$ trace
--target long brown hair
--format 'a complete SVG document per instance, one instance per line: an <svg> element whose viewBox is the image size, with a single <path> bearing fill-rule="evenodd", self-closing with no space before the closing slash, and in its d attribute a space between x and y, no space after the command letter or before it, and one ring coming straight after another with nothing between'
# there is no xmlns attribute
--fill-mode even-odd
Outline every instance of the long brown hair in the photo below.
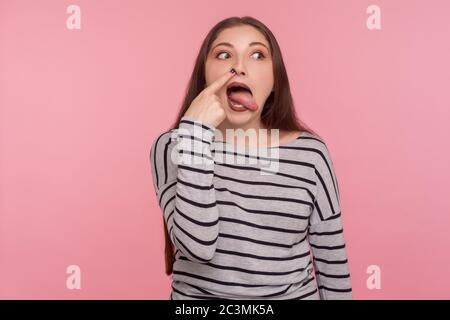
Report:
<svg viewBox="0 0 450 320"><path fill-rule="evenodd" d="M261 32L265 37L269 43L272 54L274 81L274 89L265 102L261 115L261 123L268 129L275 129L290 131L305 131L320 137L320 136L301 121L297 117L291 93L287 74L283 60L280 48L273 34L263 23L252 17L248 16L242 17L231 17L223 20L216 24L210 31L205 38L200 48L182 106L175 121L169 130L178 128L181 119L195 98L204 88L206 83L205 78L205 64L211 45L217 37L219 33L225 29L232 27L246 25L252 26ZM174 260L175 262L174 248L169 236L166 224L164 220L166 275L172 274Z"/></svg>

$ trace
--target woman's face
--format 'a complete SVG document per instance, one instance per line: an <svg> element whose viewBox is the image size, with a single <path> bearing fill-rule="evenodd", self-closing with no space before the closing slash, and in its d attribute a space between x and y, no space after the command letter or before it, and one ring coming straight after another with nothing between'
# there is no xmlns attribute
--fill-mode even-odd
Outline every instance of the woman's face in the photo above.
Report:
<svg viewBox="0 0 450 320"><path fill-rule="evenodd" d="M206 87L228 70L234 68L237 74L224 86L216 93L221 100L227 116L223 123L224 127L236 127L243 128L258 127L260 122L260 116L264 105L274 86L273 67L269 44L263 35L256 28L247 25L245 26L238 26L226 29L220 32L212 45L206 61L205 69ZM227 89L228 84L235 81L243 82L251 89L254 99L258 106L258 109L254 111L248 110L241 112L234 111L228 104Z"/></svg>

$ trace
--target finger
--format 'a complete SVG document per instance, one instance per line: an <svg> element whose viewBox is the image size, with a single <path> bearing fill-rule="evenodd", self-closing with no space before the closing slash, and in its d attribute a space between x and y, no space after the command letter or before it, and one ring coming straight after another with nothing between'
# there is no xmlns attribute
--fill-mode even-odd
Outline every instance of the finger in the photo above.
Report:
<svg viewBox="0 0 450 320"><path fill-rule="evenodd" d="M235 69L230 69L232 70L229 70L225 73L203 90L203 92L210 94L212 94L216 92L226 84L229 79L233 77L236 73L237 72L232 72L230 71Z"/></svg>

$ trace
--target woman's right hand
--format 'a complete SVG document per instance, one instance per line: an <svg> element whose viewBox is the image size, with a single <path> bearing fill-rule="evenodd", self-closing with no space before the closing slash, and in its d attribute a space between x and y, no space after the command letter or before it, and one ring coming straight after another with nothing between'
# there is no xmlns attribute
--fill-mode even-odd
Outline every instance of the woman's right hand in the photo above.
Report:
<svg viewBox="0 0 450 320"><path fill-rule="evenodd" d="M216 127L226 118L226 113L220 99L216 94L218 90L224 86L235 74L234 69L231 69L200 92L198 96L194 99L184 115L213 126Z"/></svg>

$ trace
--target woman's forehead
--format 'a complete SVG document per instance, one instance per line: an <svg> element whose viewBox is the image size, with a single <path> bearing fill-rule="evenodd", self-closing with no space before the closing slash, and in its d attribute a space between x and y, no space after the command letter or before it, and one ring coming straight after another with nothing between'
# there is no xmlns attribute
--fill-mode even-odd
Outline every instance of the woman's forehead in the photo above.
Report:
<svg viewBox="0 0 450 320"><path fill-rule="evenodd" d="M218 44L223 42L231 44L232 46L241 44L245 44L247 45L253 42L260 42L268 47L270 47L266 39L262 33L255 28L251 26L236 26L234 27L228 28L221 31L213 42L212 47L216 46Z"/></svg>

